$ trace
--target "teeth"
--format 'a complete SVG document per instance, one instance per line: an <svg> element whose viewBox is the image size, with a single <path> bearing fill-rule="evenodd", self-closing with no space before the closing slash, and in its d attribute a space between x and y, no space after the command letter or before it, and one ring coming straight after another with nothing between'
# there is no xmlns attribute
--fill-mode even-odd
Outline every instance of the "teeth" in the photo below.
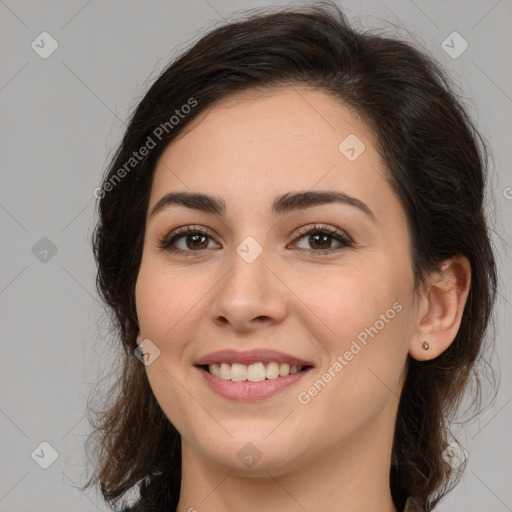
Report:
<svg viewBox="0 0 512 512"><path fill-rule="evenodd" d="M247 367L247 379L251 382L259 382L265 380L266 376L266 371L263 363L259 362L251 365Z"/></svg>
<svg viewBox="0 0 512 512"><path fill-rule="evenodd" d="M279 377L279 364L276 362L271 362L267 364L266 373L266 378L269 379L274 379L278 377Z"/></svg>
<svg viewBox="0 0 512 512"><path fill-rule="evenodd" d="M280 376L288 376L290 372L290 368L289 364L285 363L282 363L280 366L280 371L279 369Z"/></svg>
<svg viewBox="0 0 512 512"><path fill-rule="evenodd" d="M232 381L242 381L247 380L247 366L242 364L236 363L235 363L231 365L231 375L230 377Z"/></svg>
<svg viewBox="0 0 512 512"><path fill-rule="evenodd" d="M219 364L213 364L209 365L209 372L218 377L221 377L221 369Z"/></svg>
<svg viewBox="0 0 512 512"><path fill-rule="evenodd" d="M222 363L220 367L220 373L219 377L225 380L229 380L231 375L231 365L226 363Z"/></svg>
<svg viewBox="0 0 512 512"><path fill-rule="evenodd" d="M230 363L210 364L208 368L210 373L224 380L228 380L240 382L243 381L256 382L260 382L266 379L275 379L279 377L283 377L300 372L305 367L296 365L291 366L287 363L270 362L265 365L262 361L250 365L246 365L238 363L228 364Z"/></svg>

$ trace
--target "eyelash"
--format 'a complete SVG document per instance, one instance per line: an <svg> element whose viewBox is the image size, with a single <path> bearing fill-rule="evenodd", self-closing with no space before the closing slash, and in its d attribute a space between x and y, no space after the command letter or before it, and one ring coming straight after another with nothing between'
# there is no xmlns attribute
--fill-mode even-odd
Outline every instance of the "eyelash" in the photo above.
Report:
<svg viewBox="0 0 512 512"><path fill-rule="evenodd" d="M329 235L341 244L341 247L326 249L315 250L311 249L300 249L314 256L320 256L336 252L342 249L353 247L353 242L336 229L329 226L319 226L315 224L313 227L302 227L298 229L297 234L294 240L301 240L308 235L315 234L320 234ZM172 245L180 238L190 235L194 235L199 234L211 238L206 230L198 226L187 226L179 228L159 239L158 244L160 249L173 253L182 254L186 256L192 256L196 253L201 253L209 249L203 249L196 251L178 249Z"/></svg>

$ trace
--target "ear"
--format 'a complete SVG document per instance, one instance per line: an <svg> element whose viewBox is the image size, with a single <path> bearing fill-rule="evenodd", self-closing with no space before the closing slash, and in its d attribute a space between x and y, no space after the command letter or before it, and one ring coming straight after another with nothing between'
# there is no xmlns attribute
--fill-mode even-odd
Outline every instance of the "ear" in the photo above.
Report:
<svg viewBox="0 0 512 512"><path fill-rule="evenodd" d="M420 299L417 315L417 325L409 349L409 355L413 358L420 361L433 359L444 352L454 340L459 329L464 309L470 289L471 279L471 266L468 259L464 256L458 255L443 262L440 271L435 271L428 277L424 293ZM429 349L424 349L423 345L426 340Z"/></svg>

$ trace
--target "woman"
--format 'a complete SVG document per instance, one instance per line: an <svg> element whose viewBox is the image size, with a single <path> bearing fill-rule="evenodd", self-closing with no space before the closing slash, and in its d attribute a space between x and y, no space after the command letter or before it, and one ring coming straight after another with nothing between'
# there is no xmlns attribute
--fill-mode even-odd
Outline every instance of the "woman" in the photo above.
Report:
<svg viewBox="0 0 512 512"><path fill-rule="evenodd" d="M335 4L257 14L215 29L165 69L138 105L97 195L100 216L94 237L99 292L112 311L122 348L122 369L113 403L105 404L90 440L96 441L95 472L85 487L99 483L105 500L114 506L133 488L141 493L135 511L270 510L431 511L464 469L465 449L452 439L448 424L464 391L469 386L491 316L496 286L495 263L484 212L486 149L464 108L433 61L407 43L353 30Z"/></svg>

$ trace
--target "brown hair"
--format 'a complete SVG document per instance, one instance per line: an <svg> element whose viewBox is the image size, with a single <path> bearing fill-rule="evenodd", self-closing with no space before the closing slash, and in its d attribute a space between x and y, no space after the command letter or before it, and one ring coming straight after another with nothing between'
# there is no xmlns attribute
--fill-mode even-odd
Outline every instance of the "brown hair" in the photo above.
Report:
<svg viewBox="0 0 512 512"><path fill-rule="evenodd" d="M411 237L411 253L416 287L447 258L464 254L471 263L472 281L459 332L449 349L431 361L419 362L409 357L407 377L399 404L392 454L390 484L394 503L401 511L408 496L418 496L429 512L447 492L464 465L455 471L441 458L450 436L449 424L458 408L463 394L473 382L479 395L481 388L476 361L482 353L496 293L496 268L484 207L488 155L485 144L437 63L409 43L375 33L354 31L336 4L315 5L280 9L274 12L247 11L244 18L213 29L173 62L156 79L134 111L122 141L104 176L98 207L99 218L93 237L98 291L112 314L113 326L121 345L119 376L106 398L95 418L90 420L94 427L88 442L95 442L95 472L83 488L99 483L105 501L115 505L133 487L140 492L140 511L174 510L179 500L181 472L181 437L159 406L148 383L145 368L134 355L138 325L135 303L135 286L140 265L151 182L156 161L168 144L204 109L232 93L257 87L306 86L322 91L354 109L375 133L379 151L387 166L389 180L406 211ZM157 145L142 158L132 161L133 152L146 145L150 139Z"/></svg>

